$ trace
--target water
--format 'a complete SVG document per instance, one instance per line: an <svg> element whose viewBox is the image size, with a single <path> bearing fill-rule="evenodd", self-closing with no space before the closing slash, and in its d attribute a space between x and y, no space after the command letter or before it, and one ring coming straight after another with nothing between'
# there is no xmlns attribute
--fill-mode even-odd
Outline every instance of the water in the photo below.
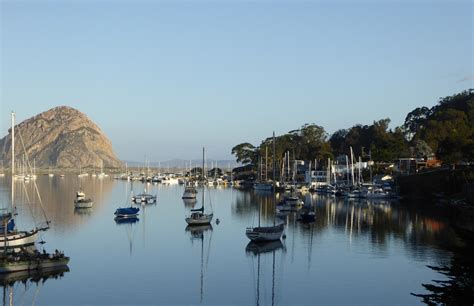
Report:
<svg viewBox="0 0 474 306"><path fill-rule="evenodd" d="M443 278L425 265L441 265L449 263L452 254L445 249L456 242L456 236L444 218L404 207L397 204L347 202L310 194L305 194L305 203L312 203L316 210L316 222L309 225L298 222L294 214L287 215L286 239L263 247L251 246L245 235L245 227L258 225L258 212L261 207L261 225L272 224L274 219L271 194L261 194L226 188L212 188L205 193L206 210L212 210L221 223L194 230L187 229L184 219L194 203L185 203L181 198L184 187L177 185L146 185L150 193L159 195L157 204L142 207L138 223L118 225L113 218L115 208L129 204L130 187L137 193L143 191L145 184L88 177L80 179L73 174L64 178L41 176L36 181L51 227L42 237L47 243L43 245L48 251L63 250L71 259L68 272L63 273L62 277L48 279L44 282L23 284L18 282L3 292L7 295L12 291L15 305L146 305L195 304L218 305L379 305L383 304L400 305L420 304L421 300L409 293L426 293L421 284ZM32 183L16 182L14 202L18 212L16 220L19 229L28 229L42 221L42 211ZM75 192L81 185L87 196L92 197L95 203L93 209L78 211L73 206ZM0 199L2 204L10 205L10 178L0 178ZM194 207L200 207L202 192L200 189Z"/></svg>

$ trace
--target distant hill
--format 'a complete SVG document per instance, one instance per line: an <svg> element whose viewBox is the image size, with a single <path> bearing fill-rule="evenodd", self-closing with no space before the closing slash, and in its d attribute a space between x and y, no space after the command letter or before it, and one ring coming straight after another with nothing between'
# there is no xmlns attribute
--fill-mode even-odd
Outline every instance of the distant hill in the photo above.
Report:
<svg viewBox="0 0 474 306"><path fill-rule="evenodd" d="M160 167L163 168L189 168L190 160L178 159L169 160L158 162L149 162L149 167L154 168ZM234 160L222 160L206 159L206 167L210 168L214 163L218 168L227 169L230 167L240 166L241 165ZM122 161L130 167L143 167L145 162L130 161ZM202 167L202 159L193 159L191 161L192 167Z"/></svg>
<svg viewBox="0 0 474 306"><path fill-rule="evenodd" d="M113 150L111 142L104 134L99 127L84 114L73 108L65 106L59 106L28 119L15 126L15 154L17 163L22 160L24 152L20 136L23 140L27 155L31 163L35 160L36 167L77 168L101 167L102 163L105 168L122 166L122 162L118 159ZM1 156L7 166L11 164L11 128L9 134L0 140Z"/></svg>

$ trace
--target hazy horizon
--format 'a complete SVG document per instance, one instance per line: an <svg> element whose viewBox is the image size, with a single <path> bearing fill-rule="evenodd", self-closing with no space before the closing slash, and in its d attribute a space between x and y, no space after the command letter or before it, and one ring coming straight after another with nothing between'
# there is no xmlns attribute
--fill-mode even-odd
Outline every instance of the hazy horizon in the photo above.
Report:
<svg viewBox="0 0 474 306"><path fill-rule="evenodd" d="M407 113L419 106L434 106L440 98L474 87L472 1L369 2L351 3L296 2L256 3L222 2L204 3L176 2L23 2L3 1L1 5L0 125L2 137L8 133L10 110L17 112L17 123L55 106L68 105L84 113L101 128L112 143L115 152L121 160L142 161L145 155L152 161L199 159L203 145L211 159L234 159L230 151L234 145L245 141L256 145L274 132L279 135L309 123L321 125L329 133L358 124L368 124L388 116L392 121L391 128L402 124Z"/></svg>

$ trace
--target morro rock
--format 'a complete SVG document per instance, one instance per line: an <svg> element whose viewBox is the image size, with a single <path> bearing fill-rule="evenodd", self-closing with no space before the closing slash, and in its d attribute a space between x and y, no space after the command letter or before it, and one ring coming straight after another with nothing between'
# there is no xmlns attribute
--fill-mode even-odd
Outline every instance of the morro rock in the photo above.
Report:
<svg viewBox="0 0 474 306"><path fill-rule="evenodd" d="M73 108L65 106L59 106L37 115L20 123L15 126L15 154L17 163L22 160L25 152L32 164L34 159L37 167L77 168L100 168L103 164L105 168L122 166L122 162L118 159L113 151L111 142L104 134L97 125L84 114ZM11 128L9 134L0 140L0 147L2 151L2 158L6 164L10 164L11 156Z"/></svg>

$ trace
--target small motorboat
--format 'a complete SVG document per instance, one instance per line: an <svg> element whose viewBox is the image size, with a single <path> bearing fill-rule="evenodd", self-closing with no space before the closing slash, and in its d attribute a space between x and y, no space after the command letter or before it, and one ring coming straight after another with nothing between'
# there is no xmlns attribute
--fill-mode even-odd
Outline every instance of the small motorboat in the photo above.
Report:
<svg viewBox="0 0 474 306"><path fill-rule="evenodd" d="M90 208L93 206L94 202L90 199L85 197L85 193L81 190L81 191L76 192L76 198L74 202L75 206L75 208Z"/></svg>

